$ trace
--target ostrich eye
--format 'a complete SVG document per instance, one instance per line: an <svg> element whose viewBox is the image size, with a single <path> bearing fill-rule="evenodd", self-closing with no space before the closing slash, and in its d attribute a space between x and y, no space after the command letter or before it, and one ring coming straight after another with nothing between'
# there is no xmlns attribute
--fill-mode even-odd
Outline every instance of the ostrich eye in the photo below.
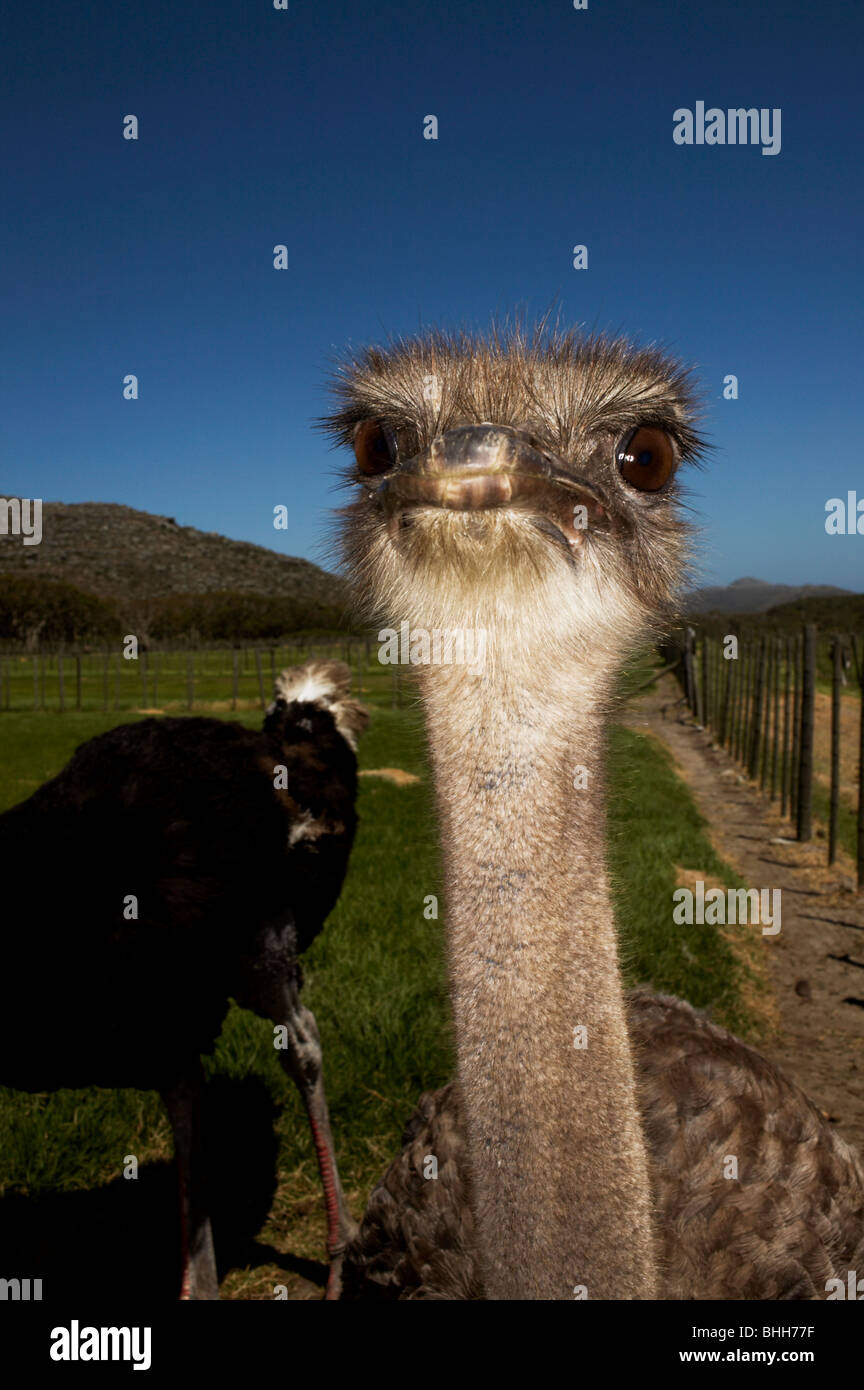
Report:
<svg viewBox="0 0 864 1390"><path fill-rule="evenodd" d="M651 427L639 427L620 443L616 450L616 462L623 478L632 486L642 491L654 492L660 490L672 475L675 465L675 451L671 439L663 430Z"/></svg>
<svg viewBox="0 0 864 1390"><path fill-rule="evenodd" d="M394 433L381 421L376 419L360 422L355 431L353 445L359 471L366 476L378 475L388 471L396 463L397 449Z"/></svg>

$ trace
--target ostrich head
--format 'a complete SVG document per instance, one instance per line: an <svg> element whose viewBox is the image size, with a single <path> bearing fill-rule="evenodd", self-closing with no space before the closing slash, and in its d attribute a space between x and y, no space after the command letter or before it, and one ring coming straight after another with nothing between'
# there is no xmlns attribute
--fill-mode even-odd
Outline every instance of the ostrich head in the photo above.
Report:
<svg viewBox="0 0 864 1390"><path fill-rule="evenodd" d="M283 670L275 680L274 699L266 711L268 723L265 727L275 727L279 720L292 705L312 705L329 711L339 732L355 753L358 739L367 727L369 716L364 706L350 697L351 681L351 670L345 663L333 660L310 660L303 665Z"/></svg>
<svg viewBox="0 0 864 1390"><path fill-rule="evenodd" d="M634 638L668 619L683 577L688 529L681 516L680 465L697 458L703 447L695 428L695 403L688 372L655 349L638 349L623 340L550 331L542 326L529 334L519 327L486 337L430 335L383 349L372 348L343 364L333 384L339 409L323 423L334 439L354 449L347 479L358 486L359 498L348 510L343 546L351 578L368 611L417 626L484 625L499 642L558 645L619 654Z"/></svg>

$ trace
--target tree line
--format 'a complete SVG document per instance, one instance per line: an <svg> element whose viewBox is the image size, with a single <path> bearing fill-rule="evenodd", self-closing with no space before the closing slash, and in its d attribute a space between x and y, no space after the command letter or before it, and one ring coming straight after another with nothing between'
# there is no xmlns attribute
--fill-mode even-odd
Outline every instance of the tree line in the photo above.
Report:
<svg viewBox="0 0 864 1390"><path fill-rule="evenodd" d="M120 640L126 633L133 632L144 649L152 643L233 644L238 642L274 641L289 633L312 630L345 630L345 615L340 605L300 597L239 592L229 590L198 594L175 594L157 598L113 600L86 592L68 582L25 576L4 575L0 577L0 641L8 651L85 650Z"/></svg>

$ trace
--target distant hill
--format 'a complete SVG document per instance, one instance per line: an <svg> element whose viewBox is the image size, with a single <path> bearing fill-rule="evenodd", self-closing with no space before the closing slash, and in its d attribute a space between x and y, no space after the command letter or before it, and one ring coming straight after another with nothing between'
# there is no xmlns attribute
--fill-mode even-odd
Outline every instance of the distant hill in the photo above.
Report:
<svg viewBox="0 0 864 1390"><path fill-rule="evenodd" d="M805 596L761 612L722 613L718 611L690 616L694 627L716 637L732 633L755 638L763 636L798 636L805 624L813 624L817 629L823 654L827 653L829 640L833 634L847 635L854 634L860 639L864 639L864 594L844 593L821 596Z"/></svg>
<svg viewBox="0 0 864 1390"><path fill-rule="evenodd" d="M737 627L755 632L760 631L780 633L799 632L804 624L814 624L822 635L854 633L864 637L864 594L842 594L825 597L820 595L805 596L774 607L764 613L736 615L731 622L719 624L733 630Z"/></svg>
<svg viewBox="0 0 864 1390"><path fill-rule="evenodd" d="M761 613L780 605L811 599L829 600L833 597L852 597L852 591L825 585L808 585L794 586L770 583L746 576L727 586L707 587L691 591L685 602L685 610L690 616L714 612L732 614Z"/></svg>
<svg viewBox="0 0 864 1390"><path fill-rule="evenodd" d="M304 559L286 556L263 547L177 524L174 519L111 503L51 503L43 504L43 539L39 546L25 546L19 537L0 535L0 574L64 582L88 593L119 602L228 591L291 599L314 608L343 608L346 592L342 580Z"/></svg>

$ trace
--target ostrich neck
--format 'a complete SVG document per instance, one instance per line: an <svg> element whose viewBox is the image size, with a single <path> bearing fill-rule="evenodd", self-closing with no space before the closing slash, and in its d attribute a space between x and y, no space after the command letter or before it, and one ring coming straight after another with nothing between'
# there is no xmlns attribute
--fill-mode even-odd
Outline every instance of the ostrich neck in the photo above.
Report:
<svg viewBox="0 0 864 1390"><path fill-rule="evenodd" d="M574 668L551 673L548 662L522 656L519 673L501 670L479 677L445 667L424 667L421 676L442 832L452 1002L481 1267L488 1297L502 1299L651 1298L655 1290L648 1168L637 1103L611 903L605 872L605 672ZM576 790L580 767L587 773L587 785Z"/></svg>

